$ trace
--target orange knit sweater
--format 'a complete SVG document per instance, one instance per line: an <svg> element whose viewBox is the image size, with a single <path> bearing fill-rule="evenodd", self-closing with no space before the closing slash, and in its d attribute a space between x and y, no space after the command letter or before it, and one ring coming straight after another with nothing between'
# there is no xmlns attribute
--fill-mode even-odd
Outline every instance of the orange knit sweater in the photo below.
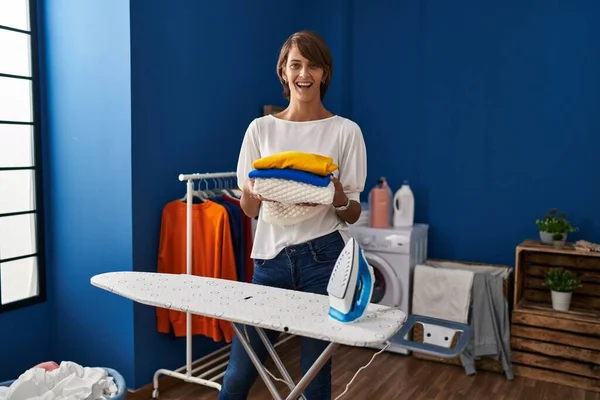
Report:
<svg viewBox="0 0 600 400"><path fill-rule="evenodd" d="M202 203L192 205L192 275L237 280L237 275L228 214L224 207L214 202L208 200ZM178 200L167 203L163 210L161 226L158 261L158 273L186 274L186 203ZM216 318L192 315L192 334L197 335L204 335L210 337L215 341L222 341L231 342L234 332L230 323ZM172 325L175 336L180 337L186 336L186 313L157 307L157 317L158 331L162 333L169 333Z"/></svg>

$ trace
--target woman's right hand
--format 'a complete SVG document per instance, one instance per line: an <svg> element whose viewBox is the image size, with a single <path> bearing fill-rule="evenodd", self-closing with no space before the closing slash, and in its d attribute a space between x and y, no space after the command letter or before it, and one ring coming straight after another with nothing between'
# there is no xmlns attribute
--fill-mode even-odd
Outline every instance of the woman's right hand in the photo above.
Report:
<svg viewBox="0 0 600 400"><path fill-rule="evenodd" d="M254 193L253 189L254 183L254 179L251 178L247 180L246 181L244 185L243 190L244 195L245 195L250 198L259 201L265 201L265 199L261 196L255 193Z"/></svg>
<svg viewBox="0 0 600 400"><path fill-rule="evenodd" d="M254 194L253 191L254 179L247 179L242 188L242 195L240 201L241 207L246 215L251 218L254 218L258 216L262 200L261 196Z"/></svg>

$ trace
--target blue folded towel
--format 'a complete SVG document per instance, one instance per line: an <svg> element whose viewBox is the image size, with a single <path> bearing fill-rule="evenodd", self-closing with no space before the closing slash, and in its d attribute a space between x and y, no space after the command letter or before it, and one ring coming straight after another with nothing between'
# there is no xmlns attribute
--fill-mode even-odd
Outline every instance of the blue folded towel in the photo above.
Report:
<svg viewBox="0 0 600 400"><path fill-rule="evenodd" d="M252 170L249 174L249 178L274 178L292 180L326 188L331 182L330 176L321 176L309 172L286 168L284 169L268 169Z"/></svg>

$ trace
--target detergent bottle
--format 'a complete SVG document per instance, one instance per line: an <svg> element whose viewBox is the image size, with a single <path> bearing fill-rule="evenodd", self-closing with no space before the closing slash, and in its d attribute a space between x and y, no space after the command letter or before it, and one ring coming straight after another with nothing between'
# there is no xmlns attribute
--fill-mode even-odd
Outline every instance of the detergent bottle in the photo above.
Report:
<svg viewBox="0 0 600 400"><path fill-rule="evenodd" d="M369 195L370 226L373 228L388 228L391 226L392 194L391 190L388 185L385 177L381 177L377 182L376 186L372 188Z"/></svg>
<svg viewBox="0 0 600 400"><path fill-rule="evenodd" d="M401 187L394 196L393 203L394 210L393 221L393 227L409 227L413 226L414 220L414 210L415 206L413 193L407 181L404 181Z"/></svg>

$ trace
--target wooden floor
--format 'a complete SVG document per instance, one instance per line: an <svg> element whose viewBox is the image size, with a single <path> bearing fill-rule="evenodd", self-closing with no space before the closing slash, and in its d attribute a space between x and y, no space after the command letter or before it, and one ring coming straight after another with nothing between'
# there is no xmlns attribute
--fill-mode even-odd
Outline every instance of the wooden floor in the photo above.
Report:
<svg viewBox="0 0 600 400"><path fill-rule="evenodd" d="M385 352L378 355L368 368L362 370L341 400L392 400L396 399L419 400L454 400L458 399L529 400L545 399L570 400L600 400L600 394L571 388L554 384L517 377L512 381L508 381L503 374L481 371L475 376L466 376L461 367L420 360L407 356ZM333 399L343 391L346 385L359 368L369 362L376 350L351 347L339 347L333 358ZM181 400L185 399L206 400L213 400L217 398L217 390L193 384L182 384L160 393L160 400ZM296 383L300 377L299 363L299 347L296 337L276 349ZM249 396L248 400L268 400L272 397L259 377ZM275 376L280 377L272 362L267 361L269 369ZM286 386L276 381L277 387L281 390Z"/></svg>

